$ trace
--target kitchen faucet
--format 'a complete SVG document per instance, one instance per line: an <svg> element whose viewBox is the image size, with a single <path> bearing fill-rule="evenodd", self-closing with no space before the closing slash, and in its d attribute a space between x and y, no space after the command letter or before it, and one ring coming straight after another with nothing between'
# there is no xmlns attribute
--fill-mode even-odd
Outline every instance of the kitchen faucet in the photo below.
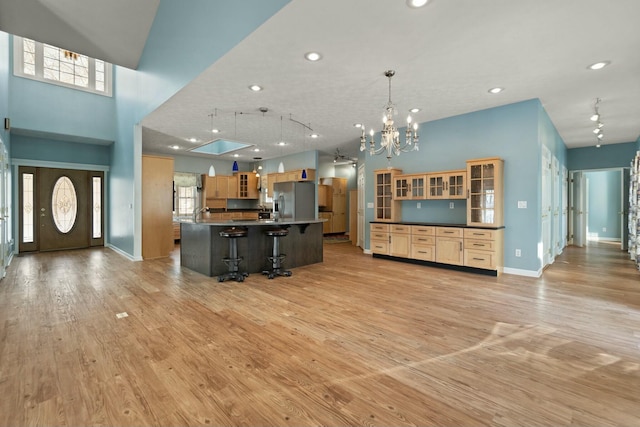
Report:
<svg viewBox="0 0 640 427"><path fill-rule="evenodd" d="M205 208L197 209L197 207L194 211L193 216L193 222L197 222L197 219L200 214L208 209L207 207L203 207Z"/></svg>

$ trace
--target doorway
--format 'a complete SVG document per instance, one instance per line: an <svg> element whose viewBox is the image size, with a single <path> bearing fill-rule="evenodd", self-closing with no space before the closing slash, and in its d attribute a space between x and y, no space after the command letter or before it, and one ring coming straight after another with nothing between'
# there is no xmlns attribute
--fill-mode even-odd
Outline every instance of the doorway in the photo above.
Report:
<svg viewBox="0 0 640 427"><path fill-rule="evenodd" d="M357 212L357 217L358 239L357 246L364 250L365 235L365 214L365 169L364 164L358 165L357 184L358 193Z"/></svg>
<svg viewBox="0 0 640 427"><path fill-rule="evenodd" d="M18 193L19 213L18 218L19 252L50 251L83 248L104 245L104 172L96 171L20 166L19 171Z"/></svg>
<svg viewBox="0 0 640 427"><path fill-rule="evenodd" d="M577 246L584 246L593 241L604 241L619 244L621 250L627 250L628 234L628 198L629 172L628 168L613 168L611 169L570 171L570 205L569 238L570 244Z"/></svg>

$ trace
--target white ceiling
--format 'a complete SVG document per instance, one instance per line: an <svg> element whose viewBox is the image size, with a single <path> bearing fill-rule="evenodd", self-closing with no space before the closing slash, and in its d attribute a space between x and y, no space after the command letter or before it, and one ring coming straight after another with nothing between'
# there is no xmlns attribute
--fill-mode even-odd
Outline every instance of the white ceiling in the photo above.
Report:
<svg viewBox="0 0 640 427"><path fill-rule="evenodd" d="M413 116L419 123L539 97L568 148L596 145L590 119L596 98L601 98L600 111L605 127L605 144L635 141L640 134L640 32L637 19L640 14L640 0L433 0L422 9L409 9L403 0L294 0L158 109L143 120L143 152L179 154L216 137L210 132L212 124L223 131L217 136L254 144L262 151L239 150L239 161L250 161L255 155L266 159L315 148L331 155L338 147L343 155L357 156L360 132L352 126L359 121L380 131L382 110L387 100L387 80L382 73L389 68L397 71L392 83L392 98L401 113L400 124L407 109L416 106L423 110ZM95 42L95 56L125 65L136 61L159 1L45 0L0 1L0 16L4 15L9 3L39 3L61 12L61 17L83 12L83 4L101 5L101 17L90 14L96 21L83 29L83 38ZM324 59L313 64L302 56L312 49L321 52ZM420 147L427 151L429 144L439 143L422 130ZM606 59L612 64L599 71L587 70L588 65ZM247 87L259 83L265 90L254 94ZM506 89L496 96L487 92L495 85ZM115 40L115 34L132 38L131 44ZM6 22L0 17L0 29L11 33ZM42 33L62 31L58 27L41 29ZM321 137L311 140L308 126ZM68 17L60 26L78 22ZM175 143L181 147L177 152L167 147ZM101 34L98 38L93 27L99 24ZM91 49L83 50L65 46L91 55ZM192 137L199 139L195 144L185 140ZM288 145L277 146L282 137ZM259 111L260 106L269 109L264 114Z"/></svg>

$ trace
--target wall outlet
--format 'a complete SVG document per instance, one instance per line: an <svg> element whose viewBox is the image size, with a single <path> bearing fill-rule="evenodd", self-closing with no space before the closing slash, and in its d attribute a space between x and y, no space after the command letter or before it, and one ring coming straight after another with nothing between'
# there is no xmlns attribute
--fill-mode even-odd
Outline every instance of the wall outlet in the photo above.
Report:
<svg viewBox="0 0 640 427"><path fill-rule="evenodd" d="M607 228L605 227L603 227L602 231L605 232L607 231Z"/></svg>
<svg viewBox="0 0 640 427"><path fill-rule="evenodd" d="M515 249L515 256L517 257L521 257L521 249Z"/></svg>
<svg viewBox="0 0 640 427"><path fill-rule="evenodd" d="M449 209L454 209L454 202L450 202L449 205Z"/></svg>
<svg viewBox="0 0 640 427"><path fill-rule="evenodd" d="M526 209L527 207L527 201L518 201L517 204L518 209Z"/></svg>
<svg viewBox="0 0 640 427"><path fill-rule="evenodd" d="M417 202L417 209L421 209L421 202Z"/></svg>

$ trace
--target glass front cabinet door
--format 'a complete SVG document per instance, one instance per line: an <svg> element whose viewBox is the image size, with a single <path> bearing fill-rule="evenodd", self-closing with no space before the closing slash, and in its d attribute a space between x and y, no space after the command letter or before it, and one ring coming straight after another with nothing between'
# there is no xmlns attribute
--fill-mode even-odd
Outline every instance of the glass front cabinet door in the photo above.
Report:
<svg viewBox="0 0 640 427"><path fill-rule="evenodd" d="M503 160L499 158L487 158L467 161L467 225L474 226L499 227L503 226L503 206L504 202L503 185Z"/></svg>
<svg viewBox="0 0 640 427"><path fill-rule="evenodd" d="M394 198L394 178L403 172L398 169L382 169L374 171L375 192L374 207L375 214L374 217L376 221L387 221L391 222L398 221L401 217L401 208L400 201Z"/></svg>

